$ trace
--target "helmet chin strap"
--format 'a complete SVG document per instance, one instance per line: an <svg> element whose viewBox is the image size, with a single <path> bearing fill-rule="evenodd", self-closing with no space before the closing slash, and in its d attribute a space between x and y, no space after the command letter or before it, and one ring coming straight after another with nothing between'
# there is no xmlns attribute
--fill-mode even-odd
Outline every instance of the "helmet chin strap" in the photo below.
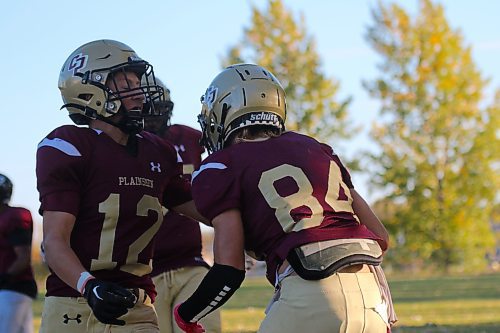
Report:
<svg viewBox="0 0 500 333"><path fill-rule="evenodd" d="M158 135L159 135L163 136L166 132L170 126L170 121L168 120L169 121L162 122L160 129L158 131Z"/></svg>
<svg viewBox="0 0 500 333"><path fill-rule="evenodd" d="M108 118L114 118L112 117L97 117L101 120L109 124L118 128L123 132L128 134L128 137L126 145L126 149L128 153L135 157L137 156L138 152L138 143L136 134L142 131L144 127L144 121L141 110L134 110L126 111L121 107L117 114L121 115L120 121L115 122Z"/></svg>
<svg viewBox="0 0 500 333"><path fill-rule="evenodd" d="M144 127L144 120L141 114L141 110L134 110L132 111L128 111L125 115L120 121L118 125L120 129L126 133L135 135L142 131ZM130 114L133 113L135 114Z"/></svg>
<svg viewBox="0 0 500 333"><path fill-rule="evenodd" d="M116 122L110 119L111 117L99 117L99 119L109 124L118 128L124 132L128 134L133 135L137 134L143 130L144 126L144 120L142 116L142 110L133 110L127 111L121 107L116 115L121 115L120 119Z"/></svg>

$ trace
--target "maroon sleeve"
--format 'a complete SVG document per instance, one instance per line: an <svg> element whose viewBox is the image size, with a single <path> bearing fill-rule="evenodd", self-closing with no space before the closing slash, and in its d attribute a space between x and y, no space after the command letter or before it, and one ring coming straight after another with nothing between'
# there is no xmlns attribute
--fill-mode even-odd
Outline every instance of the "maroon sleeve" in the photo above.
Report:
<svg viewBox="0 0 500 333"><path fill-rule="evenodd" d="M164 193L163 200L163 205L168 208L171 208L192 200L191 191L191 185L189 181L180 174L179 175L171 179L166 188Z"/></svg>
<svg viewBox="0 0 500 333"><path fill-rule="evenodd" d="M55 130L42 140L38 146L36 166L37 183L37 187L39 191L41 204L40 209L40 214L44 211L60 211L69 213L76 216L79 209L79 205L81 188L81 175L84 169L84 153L81 148L81 138L77 138L76 133L77 127L63 127Z"/></svg>
<svg viewBox="0 0 500 333"><path fill-rule="evenodd" d="M210 220L227 210L240 207L241 196L239 183L235 178L229 163L230 158L225 151L220 151L208 157L202 164L199 170L193 174L192 186L192 191L196 206L200 213Z"/></svg>
<svg viewBox="0 0 500 333"><path fill-rule="evenodd" d="M32 240L33 224L31 213L27 209L21 208L16 208L15 214L13 214L12 221L12 230L9 236L9 241L12 246L18 246L31 245Z"/></svg>

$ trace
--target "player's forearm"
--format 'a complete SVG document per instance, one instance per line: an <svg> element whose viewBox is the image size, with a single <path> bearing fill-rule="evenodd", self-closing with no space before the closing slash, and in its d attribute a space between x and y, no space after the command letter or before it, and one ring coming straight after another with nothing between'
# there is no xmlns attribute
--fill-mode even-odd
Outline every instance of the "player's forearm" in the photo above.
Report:
<svg viewBox="0 0 500 333"><path fill-rule="evenodd" d="M210 222L210 221L200 214L195 205L193 200L192 200L185 203L172 208L173 210L179 214L186 216L192 219L202 223L208 226L212 226Z"/></svg>
<svg viewBox="0 0 500 333"><path fill-rule="evenodd" d="M78 281L81 277L81 273L86 271L70 245L70 239L74 224L76 220L75 216L69 213L53 211L45 211L43 217L43 227L44 237L43 241L45 252L45 258L48 265L60 279L61 279L68 285L78 290L77 285Z"/></svg>
<svg viewBox="0 0 500 333"><path fill-rule="evenodd" d="M178 310L181 318L187 322L196 322L223 305L234 293L240 286L245 277L245 271L237 269L234 267L215 263L201 282L196 291L185 301L181 304Z"/></svg>
<svg viewBox="0 0 500 333"><path fill-rule="evenodd" d="M182 319L188 322L197 322L206 315L224 304L234 293L239 288L245 277L244 254L243 247L244 241L243 226L241 218L241 213L237 208L223 212L212 220L215 232L214 239L214 264L191 297L187 300L178 308L178 312Z"/></svg>
<svg viewBox="0 0 500 333"><path fill-rule="evenodd" d="M56 275L71 287L76 289L77 283L82 272L86 271L71 247L63 241L57 239L45 238L44 241L46 262Z"/></svg>

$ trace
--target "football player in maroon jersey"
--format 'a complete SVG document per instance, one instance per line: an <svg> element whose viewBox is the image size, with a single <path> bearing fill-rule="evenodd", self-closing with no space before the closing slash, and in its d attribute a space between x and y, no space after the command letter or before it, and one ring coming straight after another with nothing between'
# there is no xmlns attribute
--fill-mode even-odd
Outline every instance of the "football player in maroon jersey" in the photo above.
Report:
<svg viewBox="0 0 500 333"><path fill-rule="evenodd" d="M157 113L150 102L163 98L163 90L156 83L151 65L139 57L128 45L112 40L97 40L81 46L72 53L62 67L59 79L59 88L70 117L80 127L69 125L56 128L39 143L37 154L37 183L43 216L44 245L46 261L51 271L46 283L47 290L42 318L41 332L158 332L157 318L152 302L156 294L150 275L153 250L152 240L163 220L162 206L202 221L191 199L189 182L182 177L182 166L180 158L172 145L152 134L142 131L144 115Z"/></svg>
<svg viewBox="0 0 500 333"><path fill-rule="evenodd" d="M291 332L385 332L389 329L388 308L390 300L379 265L388 244L388 232L353 186L349 173L331 147L305 135L284 131L286 112L285 93L280 83L269 71L257 65L241 64L227 67L212 82L202 99L202 111L199 117L205 146L210 154L192 176L192 194L199 211L211 221L215 230L214 249L215 263L192 296L174 309L177 322L186 332L201 332L200 319L223 304L238 289L244 278L244 249L267 263L267 279L276 287L276 293L266 312L266 316L258 332L274 333Z"/></svg>
<svg viewBox="0 0 500 333"><path fill-rule="evenodd" d="M155 237L152 278L158 294L154 303L158 316L158 320L161 333L181 332L173 319L173 309L175 305L187 299L196 289L210 267L202 256L202 240L200 227L198 222L171 211L167 211L163 223ZM201 132L185 125L173 124L170 121L174 104L171 100L170 91L157 77L156 82L162 87L165 93L165 100L156 102L155 109L160 110L160 115L145 118L145 130L153 133L172 143L183 162L183 176L190 181L192 172L199 167L204 149L200 144ZM214 311L201 321L207 333L221 333L220 315L219 311Z"/></svg>
<svg viewBox="0 0 500 333"><path fill-rule="evenodd" d="M0 332L10 332L29 333L33 332L32 300L37 296L37 286L35 281L31 264L31 252L33 225L32 217L30 211L24 208L9 206L13 185L9 178L0 173L0 310Z"/></svg>

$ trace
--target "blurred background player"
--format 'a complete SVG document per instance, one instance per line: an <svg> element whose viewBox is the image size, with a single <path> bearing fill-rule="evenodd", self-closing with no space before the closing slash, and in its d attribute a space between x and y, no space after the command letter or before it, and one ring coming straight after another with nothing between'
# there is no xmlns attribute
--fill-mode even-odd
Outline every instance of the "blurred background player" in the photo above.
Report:
<svg viewBox="0 0 500 333"><path fill-rule="evenodd" d="M388 233L362 197L354 189L349 173L331 147L305 135L284 131L286 112L285 92L277 79L267 70L257 65L241 64L227 67L211 83L202 99L202 111L199 117L205 146L210 154L192 177L192 193L199 211L210 220L214 228L214 264L198 288L189 299L175 308L176 322L187 332L202 332L202 327L198 321L228 300L240 286L245 276L244 265L244 250L267 263L267 278L276 288L274 299L270 303L259 331L264 333L294 333L313 332L317 333L348 332L385 333L389 328L389 314L390 298L385 292L386 284L379 266L388 242Z"/></svg>
<svg viewBox="0 0 500 333"><path fill-rule="evenodd" d="M158 294L154 303L158 316L158 320L161 333L182 332L175 323L173 319L173 309L175 305L185 300L190 296L200 283L210 267L202 256L202 237L199 223L189 218L168 210L165 215L163 223L155 237L155 241L152 277ZM156 102L155 109L160 110L161 116L145 117L145 130L153 133L172 143L183 161L183 174L186 179L191 180L191 173L199 167L204 149L200 144L201 132L188 126L170 123L174 104L171 100L170 91L157 77L156 82L165 90L165 100ZM214 311L201 321L207 333L221 333L220 315L219 311Z"/></svg>
<svg viewBox="0 0 500 333"><path fill-rule="evenodd" d="M37 286L35 281L31 264L31 251L33 227L31 212L25 208L8 206L12 194L13 184L5 175L0 174L0 332L25 333L33 333L33 323L32 302L37 294Z"/></svg>
<svg viewBox="0 0 500 333"><path fill-rule="evenodd" d="M182 165L173 145L143 130L143 116L156 112L151 104L145 107L145 102L163 98L163 89L156 84L152 66L140 57L128 45L112 40L98 40L83 45L75 50L64 63L59 76L59 86L64 104L73 122L81 126L67 125L56 128L39 143L37 154L37 182L43 215L43 224L45 259L51 271L46 283L47 291L43 310L41 328L41 333L67 332L118 333L159 332L156 313L152 305L156 294L150 274L153 251L153 239L163 220L162 205L202 221L191 199L189 182L182 177Z"/></svg>

